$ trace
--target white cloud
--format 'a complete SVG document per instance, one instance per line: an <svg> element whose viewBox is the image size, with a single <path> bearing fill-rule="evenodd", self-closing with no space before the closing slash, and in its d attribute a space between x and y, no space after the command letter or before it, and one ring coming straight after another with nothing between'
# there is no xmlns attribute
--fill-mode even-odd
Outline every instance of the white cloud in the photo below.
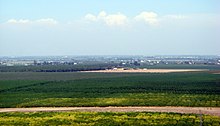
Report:
<svg viewBox="0 0 220 126"><path fill-rule="evenodd" d="M55 20L51 18L45 18L45 19L31 20L25 19L21 19L15 20L17 19L11 19L6 22L6 23L11 24L34 24L49 25L56 25L58 22Z"/></svg>
<svg viewBox="0 0 220 126"><path fill-rule="evenodd" d="M158 16L158 14L154 12L150 12L144 11L138 14L133 17L128 17L125 15L121 13L108 14L104 11L102 11L96 15L90 13L84 16L84 18L86 21L103 23L107 25L108 26L124 26L129 24L130 25L135 25L135 23L138 23L143 22L149 25L156 26L160 23L165 22L163 21L168 21L171 19L179 20L188 18L188 16L182 15L170 15ZM44 18L40 19L33 20L25 19L11 19L6 22L8 24L13 24L38 25L43 25L50 26L57 25L58 23L58 21L52 18ZM74 23L78 24L75 22L74 22Z"/></svg>
<svg viewBox="0 0 220 126"><path fill-rule="evenodd" d="M159 23L158 16L156 13L152 12L141 12L141 13L133 18L137 21L143 21L147 23L148 24L153 25L157 25Z"/></svg>
<svg viewBox="0 0 220 126"><path fill-rule="evenodd" d="M181 20L186 19L189 17L185 15L167 15L159 16L157 13L149 11L144 11L138 14L133 17L128 17L125 15L120 13L112 14L108 14L104 11L102 11L96 15L92 14L87 14L84 18L85 20L93 22L101 22L109 26L122 26L126 24L129 24L134 25L137 23L143 22L148 25L155 26L156 26L164 22L169 21L171 20L169 19L176 20Z"/></svg>
<svg viewBox="0 0 220 126"><path fill-rule="evenodd" d="M93 21L97 21L104 22L106 25L111 26L121 26L126 24L128 20L128 18L124 15L120 13L114 14L110 14L108 15L105 11L101 11L97 16L91 14L87 14L85 17L86 20Z"/></svg>
<svg viewBox="0 0 220 126"><path fill-rule="evenodd" d="M15 19L11 19L7 21L7 23L20 24L26 24L31 23L31 21L26 19L21 19L17 20Z"/></svg>
<svg viewBox="0 0 220 126"><path fill-rule="evenodd" d="M105 19L106 24L111 26L114 25L125 25L127 22L127 17L125 15L118 13L120 14L108 15Z"/></svg>
<svg viewBox="0 0 220 126"><path fill-rule="evenodd" d="M167 15L164 17L174 19L186 19L187 17L188 16L180 15Z"/></svg>
<svg viewBox="0 0 220 126"><path fill-rule="evenodd" d="M101 19L106 17L107 15L108 14L104 11L102 11L97 15L99 16L97 17Z"/></svg>
<svg viewBox="0 0 220 126"><path fill-rule="evenodd" d="M85 17L86 20L95 21L97 21L97 17L91 14L87 14Z"/></svg>
<svg viewBox="0 0 220 126"><path fill-rule="evenodd" d="M55 20L51 18L47 18L45 19L40 19L35 21L36 23L50 25L56 25L58 22Z"/></svg>

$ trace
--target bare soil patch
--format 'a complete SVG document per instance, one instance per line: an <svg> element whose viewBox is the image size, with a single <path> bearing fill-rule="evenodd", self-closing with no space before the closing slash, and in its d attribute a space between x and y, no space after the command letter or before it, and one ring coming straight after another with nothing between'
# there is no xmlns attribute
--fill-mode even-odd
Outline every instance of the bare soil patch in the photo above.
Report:
<svg viewBox="0 0 220 126"><path fill-rule="evenodd" d="M98 72L103 73L164 73L179 72L196 72L205 71L209 71L206 69L110 69L108 70L102 70L86 71L81 71L84 72L96 72L100 73Z"/></svg>
<svg viewBox="0 0 220 126"><path fill-rule="evenodd" d="M211 115L220 116L220 107L180 107L170 106L167 106L163 107L43 107L25 108L0 108L0 112L53 112L70 111L74 111L91 112L169 112L178 113L197 114L204 114Z"/></svg>

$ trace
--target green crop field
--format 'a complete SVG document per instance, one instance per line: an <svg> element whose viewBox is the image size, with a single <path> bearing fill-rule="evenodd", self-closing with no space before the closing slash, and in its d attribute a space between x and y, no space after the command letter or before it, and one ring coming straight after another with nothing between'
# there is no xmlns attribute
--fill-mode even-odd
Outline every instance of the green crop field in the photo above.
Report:
<svg viewBox="0 0 220 126"><path fill-rule="evenodd" d="M120 77L124 77L129 76L129 77L133 76L146 75L142 73L93 73L75 72L0 72L0 80L16 80L14 81L21 80L35 80L52 81L56 81L73 80L83 79L94 78L107 78Z"/></svg>
<svg viewBox="0 0 220 126"><path fill-rule="evenodd" d="M71 72L78 71L95 70L106 69L114 67L117 67L118 64L112 63L98 63L92 64L94 63L91 63L87 64L69 65L49 65L35 66L29 65L31 66L4 66L0 65L0 72ZM154 65L143 64L140 66L128 65L122 66L124 67L135 68L139 68L158 69L203 69L216 70L220 70L220 66L218 65L208 65L190 64L160 64Z"/></svg>
<svg viewBox="0 0 220 126"><path fill-rule="evenodd" d="M186 126L184 125L191 126L200 125L200 115L188 114L165 113L156 113L134 112L130 112L126 113L118 112L83 112L37 112L35 113L0 113L0 125L45 125L43 126L52 125L80 125L78 126L86 125L90 125L101 126L105 125L109 126L118 125L116 126L122 125L127 126L134 125L163 126L170 126L174 125L181 126ZM219 126L220 124L220 118L215 116L203 115L202 118L202 125L205 126Z"/></svg>
<svg viewBox="0 0 220 126"><path fill-rule="evenodd" d="M37 77L35 73L1 73L0 75L6 74L9 79L1 78L0 81L0 107L23 107L44 106L48 106L52 107L57 106L201 106L220 107L220 75L216 74L195 72L190 73L168 73L164 74L154 73L120 73L77 73L38 73ZM46 78L42 76L46 74ZM51 75L56 75L55 78Z"/></svg>

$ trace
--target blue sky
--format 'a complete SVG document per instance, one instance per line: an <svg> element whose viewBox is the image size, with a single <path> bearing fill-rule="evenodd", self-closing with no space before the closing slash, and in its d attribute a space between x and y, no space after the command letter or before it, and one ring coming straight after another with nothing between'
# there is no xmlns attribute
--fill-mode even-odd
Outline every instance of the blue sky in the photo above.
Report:
<svg viewBox="0 0 220 126"><path fill-rule="evenodd" d="M185 14L206 13L219 13L220 0L186 0L182 1L170 0L140 0L137 2L133 0L124 0L120 1L116 0L107 1L99 0L83 0L79 1L71 0L21 0L17 1L11 0L0 0L1 20L6 20L10 18L25 18L32 19L49 17L53 17L62 21L76 19L88 13L98 13L103 10L107 12L112 13L120 12L125 14L129 16L133 16L142 11L153 11L162 14Z"/></svg>
<svg viewBox="0 0 220 126"><path fill-rule="evenodd" d="M95 0L90 1L56 0L21 0L17 1L11 0L0 0L0 55L5 56L18 55L16 56L33 55L159 55L170 55L174 54L193 55L220 55L219 43L220 39L219 35L220 31L220 0L186 0L182 1L170 0L139 0L138 2L133 0L124 0L120 1L116 0L107 1Z"/></svg>

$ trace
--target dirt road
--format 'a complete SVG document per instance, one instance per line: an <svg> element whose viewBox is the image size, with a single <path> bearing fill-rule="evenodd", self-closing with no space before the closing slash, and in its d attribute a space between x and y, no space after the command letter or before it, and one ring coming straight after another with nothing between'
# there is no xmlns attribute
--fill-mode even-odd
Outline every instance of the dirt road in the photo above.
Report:
<svg viewBox="0 0 220 126"><path fill-rule="evenodd" d="M206 69L131 69L125 70L127 69L123 69L119 68L121 69L117 69L101 70L85 71L80 71L83 72L88 72L103 73L165 73L180 72L194 72L209 71Z"/></svg>
<svg viewBox="0 0 220 126"><path fill-rule="evenodd" d="M33 108L0 108L0 112L51 112L70 111L74 111L91 112L167 112L182 113L205 114L211 115L220 116L220 107L35 107Z"/></svg>

